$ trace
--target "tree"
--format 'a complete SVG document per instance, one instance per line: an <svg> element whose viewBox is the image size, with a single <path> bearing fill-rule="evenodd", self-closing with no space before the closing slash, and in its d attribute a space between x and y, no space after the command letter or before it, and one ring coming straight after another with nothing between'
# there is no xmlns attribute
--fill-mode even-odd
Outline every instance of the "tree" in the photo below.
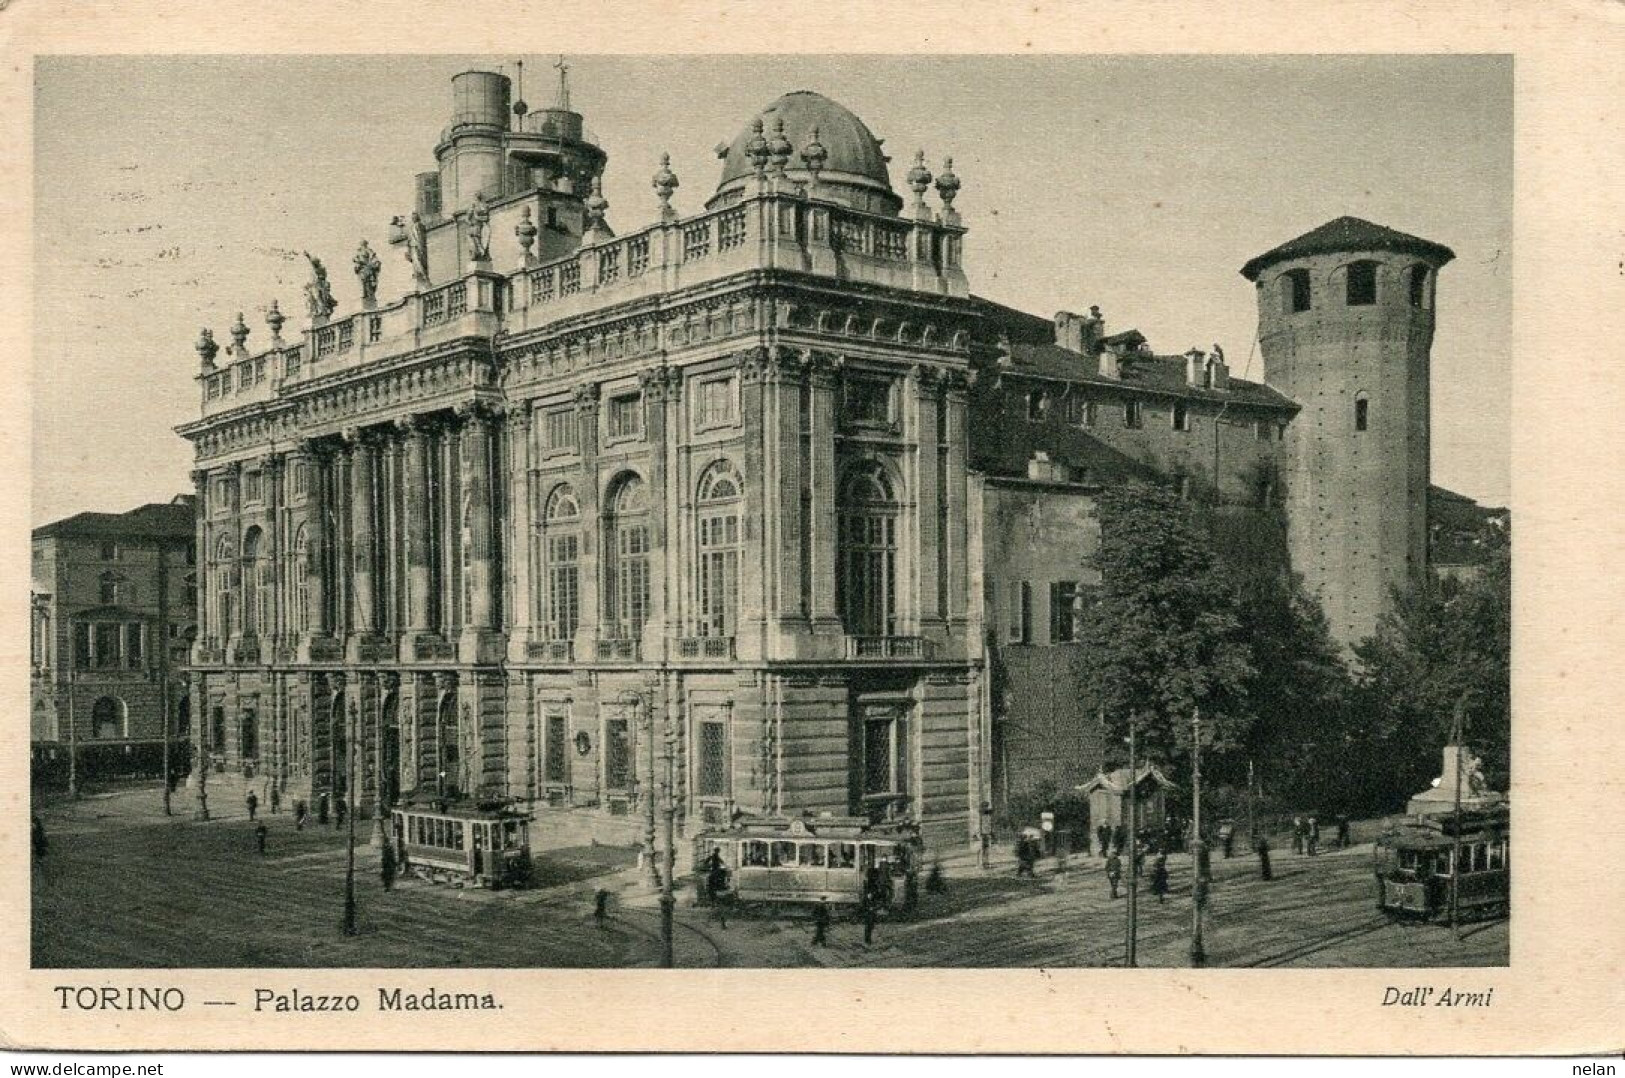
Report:
<svg viewBox="0 0 1625 1078"><path fill-rule="evenodd" d="M1438 772L1440 749L1448 741L1455 706L1465 699L1466 741L1483 759L1486 778L1495 788L1506 789L1510 770L1510 551L1504 547L1493 551L1477 576L1466 581L1429 579L1397 595L1394 610L1382 619L1375 634L1354 649L1361 665L1361 689L1377 749L1390 757L1390 770L1404 773L1412 793Z"/></svg>
<svg viewBox="0 0 1625 1078"><path fill-rule="evenodd" d="M1255 675L1236 593L1214 553L1208 535L1188 505L1168 491L1136 480L1102 490L1098 500L1102 541L1092 563L1103 580L1084 625L1086 687L1102 706L1108 737L1122 739L1133 721L1144 758L1171 762L1188 754L1192 714L1201 708L1205 746L1222 750L1239 744L1250 722L1246 706L1248 682Z"/></svg>

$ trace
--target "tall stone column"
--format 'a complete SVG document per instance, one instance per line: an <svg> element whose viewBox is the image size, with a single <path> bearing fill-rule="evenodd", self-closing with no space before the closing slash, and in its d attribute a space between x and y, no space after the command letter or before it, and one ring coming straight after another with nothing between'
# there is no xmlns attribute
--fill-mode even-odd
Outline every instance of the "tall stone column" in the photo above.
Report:
<svg viewBox="0 0 1625 1078"><path fill-rule="evenodd" d="M311 439L301 443L309 471L307 487L307 543L305 564L295 567L295 572L302 573L306 583L308 608L305 636L326 639L333 631L328 602L328 553L332 542L331 509L327 499L327 485L331 455Z"/></svg>
<svg viewBox="0 0 1625 1078"><path fill-rule="evenodd" d="M373 510L375 446L365 432L353 428L345 431L344 437L350 448L350 516L351 556L346 567L351 584L352 608L351 641L355 643L373 637L378 630L373 568L375 533ZM352 661L359 660L359 653L352 656Z"/></svg>
<svg viewBox="0 0 1625 1078"><path fill-rule="evenodd" d="M772 574L773 584L769 596L770 609L782 628L798 627L806 631L809 600L803 589L805 567L803 563L807 522L802 519L807 463L803 458L803 430L808 418L802 411L807 355L778 346L772 352L773 362L768 390L773 402L769 417L767 444L772 460L772 480L767 492L775 507L767 516L773 524L771 546L763 545L766 570Z"/></svg>
<svg viewBox="0 0 1625 1078"><path fill-rule="evenodd" d="M283 473L283 455L276 453L267 453L260 458L259 464L268 519L265 531L267 548L261 556L269 558L271 581L265 595L259 597L259 601L269 603L272 609L260 614L271 639L262 641L262 662L274 662L277 648L282 643L285 620L283 553L284 549L281 481ZM257 582L247 582L250 587L257 586Z"/></svg>
<svg viewBox="0 0 1625 1078"><path fill-rule="evenodd" d="M943 439L947 449L945 482L947 531L943 539L949 546L947 599L948 603L947 615L951 624L965 625L969 618L968 558L969 554L968 489L966 450L968 434L966 421L968 391L975 373L954 371L944 376L947 427ZM973 655L980 648L979 641L970 641Z"/></svg>
<svg viewBox="0 0 1625 1078"><path fill-rule="evenodd" d="M767 614L767 576L775 571L764 507L769 504L770 490L778 479L769 469L772 436L766 415L768 364L767 348L757 347L739 354L740 405L743 424L743 471L745 482L741 524L746 540L740 581L738 646L741 659L760 657L764 646L763 629Z"/></svg>
<svg viewBox="0 0 1625 1078"><path fill-rule="evenodd" d="M395 421L405 448L405 521L408 633L411 638L430 634L431 582L428 489L429 480L427 439L422 420L416 416L408 416Z"/></svg>
<svg viewBox="0 0 1625 1078"><path fill-rule="evenodd" d="M495 640L494 609L495 560L492 486L493 437L497 410L494 405L470 403L459 407L458 414L463 421L462 496L466 526L463 538L469 545L467 561L468 621L464 628L467 661L495 661L500 655L490 653Z"/></svg>
<svg viewBox="0 0 1625 1078"><path fill-rule="evenodd" d="M240 461L227 464L223 471L231 480L228 510L229 514L229 533L233 536L230 559L219 566L219 571L226 573L226 585L231 593L228 615L222 618L222 638L234 644L245 633L244 612L245 608L244 591L246 584L242 570L242 552L240 545L242 497L241 493L242 467Z"/></svg>
<svg viewBox="0 0 1625 1078"><path fill-rule="evenodd" d="M811 612L815 634L839 636L843 630L836 605L837 497L835 468L836 398L839 391L840 359L823 353L815 353L810 366L810 422L811 519L808 523L812 531L811 558Z"/></svg>

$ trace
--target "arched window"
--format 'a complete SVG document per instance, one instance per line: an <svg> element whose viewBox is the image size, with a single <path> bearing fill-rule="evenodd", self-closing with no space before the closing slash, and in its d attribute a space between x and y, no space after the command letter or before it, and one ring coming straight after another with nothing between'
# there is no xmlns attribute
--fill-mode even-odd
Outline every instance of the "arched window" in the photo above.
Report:
<svg viewBox="0 0 1625 1078"><path fill-rule="evenodd" d="M1345 293L1347 306L1359 306L1374 305L1377 301L1377 262L1364 260L1352 263L1346 267Z"/></svg>
<svg viewBox="0 0 1625 1078"><path fill-rule="evenodd" d="M1294 269L1284 273L1278 278L1280 291L1282 313L1288 314L1306 311L1311 308L1311 288L1309 272L1304 269Z"/></svg>
<svg viewBox="0 0 1625 1078"><path fill-rule="evenodd" d="M560 484L548 495L543 514L543 535L547 597L545 624L548 638L554 640L570 640L579 624L580 507L575 492L568 484Z"/></svg>
<svg viewBox="0 0 1625 1078"><path fill-rule="evenodd" d="M233 577L237 571L234 547L229 538L221 537L216 549L216 563L211 574L215 589L214 632L218 638L223 639L233 633L235 625L233 603Z"/></svg>
<svg viewBox="0 0 1625 1078"><path fill-rule="evenodd" d="M1410 306L1418 309L1422 309L1428 306L1428 297L1429 267L1418 264L1410 267L1407 272L1407 287Z"/></svg>
<svg viewBox="0 0 1625 1078"><path fill-rule="evenodd" d="M268 635L266 626L270 604L268 567L261 555L260 549L263 533L258 526L248 528L244 535L242 552L243 608L243 635Z"/></svg>
<svg viewBox="0 0 1625 1078"><path fill-rule="evenodd" d="M611 490L605 524L605 621L612 639L635 639L641 634L649 613L649 532L647 491L642 478L627 474Z"/></svg>
<svg viewBox="0 0 1625 1078"><path fill-rule="evenodd" d="M736 633L741 547L741 516L742 482L737 471L729 461L718 461L705 471L698 486L696 521L696 635L706 637L730 637Z"/></svg>
<svg viewBox="0 0 1625 1078"><path fill-rule="evenodd" d="M309 539L307 527L302 523L295 533L289 565L289 571L294 582L292 622L291 630L296 633L303 633L309 628L309 584L308 579Z"/></svg>
<svg viewBox="0 0 1625 1078"><path fill-rule="evenodd" d="M837 587L839 604L847 634L855 636L895 636L898 618L896 596L899 503L882 465L872 462L852 470L841 487Z"/></svg>
<svg viewBox="0 0 1625 1078"><path fill-rule="evenodd" d="M98 699L92 707L92 730L94 738L103 740L124 738L128 736L127 723L127 709L123 701L116 697L106 696Z"/></svg>

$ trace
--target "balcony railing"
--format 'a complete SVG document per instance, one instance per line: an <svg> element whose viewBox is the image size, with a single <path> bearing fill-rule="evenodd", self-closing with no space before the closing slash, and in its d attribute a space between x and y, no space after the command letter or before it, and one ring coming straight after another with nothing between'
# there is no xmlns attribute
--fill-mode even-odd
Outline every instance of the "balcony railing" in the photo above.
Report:
<svg viewBox="0 0 1625 1078"><path fill-rule="evenodd" d="M930 657L930 642L918 636L848 636L847 656L851 659L925 659Z"/></svg>
<svg viewBox="0 0 1625 1078"><path fill-rule="evenodd" d="M567 640L552 640L528 643L526 651L527 656L534 660L567 663L573 661L573 643Z"/></svg>
<svg viewBox="0 0 1625 1078"><path fill-rule="evenodd" d="M641 657L641 644L639 640L628 638L609 638L596 641L596 659L602 662L638 662Z"/></svg>
<svg viewBox="0 0 1625 1078"><path fill-rule="evenodd" d="M734 636L682 637L678 642L678 656L683 659L731 660L735 657L734 648Z"/></svg>

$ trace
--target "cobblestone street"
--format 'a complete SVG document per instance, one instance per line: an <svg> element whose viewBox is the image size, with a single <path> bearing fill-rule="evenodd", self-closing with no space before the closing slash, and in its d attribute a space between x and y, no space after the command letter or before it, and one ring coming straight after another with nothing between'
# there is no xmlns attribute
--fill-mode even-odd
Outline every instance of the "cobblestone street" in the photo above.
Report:
<svg viewBox="0 0 1625 1078"><path fill-rule="evenodd" d="M536 855L539 886L523 892L485 892L404 880L386 894L377 877L375 852L363 845L358 851L359 935L341 935L344 833L311 825L299 833L286 813L269 817L269 852L261 859L240 805L204 825L190 820L191 800L178 793L175 817L162 817L157 790L138 790L45 807L52 852L34 871L33 955L40 967L634 967L658 964L658 905L634 867L635 851L600 846L545 850ZM711 911L693 906L691 887L680 891L676 953L682 966L1097 967L1123 963L1125 899L1111 900L1099 859L1074 856L1063 875L1045 860L1036 879L1021 879L1002 861L983 872L966 859L945 861L949 893L924 896L916 918L881 922L869 947L856 921L836 920L827 947L812 947L810 922L799 917L731 916L725 927ZM1494 966L1508 962L1507 921L1471 923L1458 943L1445 924L1392 923L1374 910L1368 843L1311 858L1278 852L1273 882L1259 880L1255 858L1216 859L1205 946L1212 966ZM1138 961L1141 966L1187 966L1191 919L1188 860L1170 861L1172 893L1161 904L1142 886ZM605 926L594 925L591 902L599 887L615 894Z"/></svg>

